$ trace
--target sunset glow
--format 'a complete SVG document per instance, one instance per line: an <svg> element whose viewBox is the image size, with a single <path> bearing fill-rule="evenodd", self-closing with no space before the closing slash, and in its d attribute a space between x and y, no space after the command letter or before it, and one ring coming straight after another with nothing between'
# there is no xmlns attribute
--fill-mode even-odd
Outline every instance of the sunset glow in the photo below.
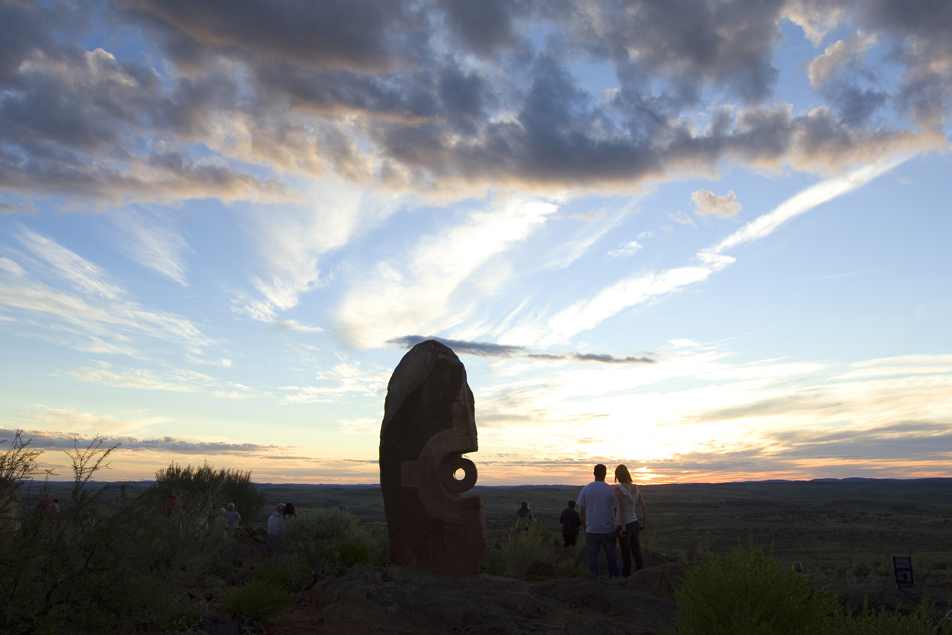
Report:
<svg viewBox="0 0 952 635"><path fill-rule="evenodd" d="M952 477L952 164L948 155L952 96L952 13L936 15L909 5L900 17L886 3L780 0L738 13L737 3L476 3L410 2L226 3L133 0L110 3L0 2L0 408L0 441L23 429L57 479L71 478L67 451L100 435L118 448L104 480L145 480L171 462L249 468L258 482L374 483L387 380L407 348L430 337L448 344L465 364L477 406L479 485L582 484L597 463L628 465L641 483L865 477L892 478Z"/></svg>

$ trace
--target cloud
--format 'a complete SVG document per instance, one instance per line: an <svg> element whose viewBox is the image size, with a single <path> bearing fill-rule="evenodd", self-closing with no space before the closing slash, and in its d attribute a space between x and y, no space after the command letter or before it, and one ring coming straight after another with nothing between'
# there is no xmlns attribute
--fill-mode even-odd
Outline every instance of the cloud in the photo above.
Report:
<svg viewBox="0 0 952 635"><path fill-rule="evenodd" d="M623 258L628 257L641 250L642 249L642 245L635 241L628 241L620 245L619 248L608 252L608 256L615 258Z"/></svg>
<svg viewBox="0 0 952 635"><path fill-rule="evenodd" d="M423 236L410 250L405 259L392 261L378 261L368 274L351 284L335 313L339 333L356 346L365 347L381 345L403 333L441 331L462 322L478 301L479 294L486 294L490 289L472 289L476 293L461 297L457 292L482 266L524 240L544 224L557 211L557 205L548 201L517 197L510 197L490 210L469 212L456 224L435 235Z"/></svg>
<svg viewBox="0 0 952 635"><path fill-rule="evenodd" d="M22 230L16 235L26 251L0 261L0 305L8 314L25 317L17 321L22 329L33 329L59 339L65 333L74 338L68 344L80 350L97 350L134 355L138 347L131 342L134 336L141 345L143 336L181 345L192 351L198 351L214 342L187 319L174 314L147 310L127 297L127 292L110 278L101 268L49 238L28 230Z"/></svg>
<svg viewBox="0 0 952 635"><path fill-rule="evenodd" d="M317 333L325 331L320 327L304 325L300 324L294 320L288 319L278 320L277 319L276 324L280 330L288 332L299 333Z"/></svg>
<svg viewBox="0 0 952 635"><path fill-rule="evenodd" d="M447 339L436 337L425 337L417 335L412 335L391 339L386 343L409 349L423 341L434 340L446 345L458 354L469 354L484 357L508 358L523 352L525 347L489 343L475 342Z"/></svg>
<svg viewBox="0 0 952 635"><path fill-rule="evenodd" d="M691 194L691 198L696 207L695 213L698 215L714 215L721 218L733 218L742 208L741 204L736 201L736 196L734 192L729 190L725 196L718 196L709 190L697 190Z"/></svg>
<svg viewBox="0 0 952 635"><path fill-rule="evenodd" d="M119 451L148 452L191 455L247 455L287 449L282 446L217 442L188 441L170 437L147 439L139 439L134 436L102 436L102 448L108 448L119 444ZM27 430L22 433L22 438L31 440L31 448L44 451L73 450L74 445L83 448L89 445L94 439L92 435L57 432ZM11 439L15 431L0 428L0 438Z"/></svg>
<svg viewBox="0 0 952 635"><path fill-rule="evenodd" d="M546 343L563 341L581 331L592 328L604 320L628 307L638 305L704 280L734 262L734 258L723 253L738 246L758 240L770 234L787 221L814 208L819 205L861 187L905 161L906 157L900 156L858 169L838 177L828 179L802 191L780 204L773 210L757 218L711 247L701 250L695 257L697 264L669 269L658 273L652 272L636 274L623 279L601 290L594 297L583 299L563 309L549 319L545 326L536 328L536 336Z"/></svg>
<svg viewBox="0 0 952 635"><path fill-rule="evenodd" d="M113 301L125 292L121 288L106 281L105 273L101 269L54 241L29 230L22 229L19 236L20 243L32 254L51 267L55 275L71 284L76 290L89 295L99 296Z"/></svg>
<svg viewBox="0 0 952 635"><path fill-rule="evenodd" d="M127 256L147 269L151 269L187 288L187 267L183 260L183 253L189 249L188 242L169 224L160 222L132 210L125 210L112 215L113 220L128 236L122 243L121 249Z"/></svg>
<svg viewBox="0 0 952 635"><path fill-rule="evenodd" d="M637 357L633 356L621 357L617 357L607 354L575 353L568 354L525 354L525 358L548 361L563 361L596 362L606 364L651 364L656 363L656 360L645 356Z"/></svg>
<svg viewBox="0 0 952 635"><path fill-rule="evenodd" d="M250 212L245 218L248 233L256 247L264 273L252 277L251 282L257 293L253 296L240 297L235 300L234 309L259 321L270 322L277 320L279 313L295 307L301 296L321 286L321 262L328 255L370 232L395 212L399 203L395 198L369 192L363 193L352 187L336 182L326 182L307 194L312 203L305 207L282 207ZM293 321L284 320L284 328L292 328Z"/></svg>
<svg viewBox="0 0 952 635"><path fill-rule="evenodd" d="M339 429L342 434L351 435L375 435L379 433L381 421L377 419L367 417L347 420L339 421Z"/></svg>
<svg viewBox="0 0 952 635"><path fill-rule="evenodd" d="M82 381L121 388L147 390L158 390L176 392L199 392L218 386L218 381L209 376L195 371L181 370L158 373L143 369L125 369L118 372L112 370L106 365L99 367L89 367L67 371L67 374Z"/></svg>
<svg viewBox="0 0 952 635"><path fill-rule="evenodd" d="M844 40L840 40L828 46L823 53L812 60L808 66L807 73L811 86L815 88L827 82L848 64L860 62L868 50L877 43L877 38L875 34L867 34L860 33Z"/></svg>
<svg viewBox="0 0 952 635"><path fill-rule="evenodd" d="M724 251L740 245L758 240L770 234L787 221L814 208L819 205L861 187L904 162L908 157L899 156L860 168L844 175L823 181L789 198L772 211L757 218L729 236L713 247L702 251L699 256L702 261L713 259Z"/></svg>
<svg viewBox="0 0 952 635"><path fill-rule="evenodd" d="M375 368L367 369L358 362L341 362L329 370L320 372L315 377L318 385L302 386L285 386L278 389L285 394L279 399L284 403L330 403L339 402L355 395L368 396L383 401L391 372Z"/></svg>
<svg viewBox="0 0 952 635"><path fill-rule="evenodd" d="M696 228L697 226L694 220L682 211L678 211L677 213L668 213L668 218L680 224Z"/></svg>
<svg viewBox="0 0 952 635"><path fill-rule="evenodd" d="M633 5L621 11L614 2L549 4L484 2L470 8L439 0L411 4L338 1L273 7L244 0L237 4L131 1L68 10L3 4L0 66L0 188L21 197L67 197L71 205L209 198L261 201L304 200L285 175L323 179L332 175L355 185L444 198L513 187L524 193L559 191L632 192L647 182L688 176L715 177L722 164L833 173L901 151L915 153L941 147L952 94L952 50L947 37L952 17L919 5L895 13L889 3L799 0L745 7L724 3ZM806 72L826 102L804 115L775 97L778 72L772 59L784 39L780 21L790 18L816 43L837 26L847 35L815 57ZM579 61L606 68L617 85L607 93L590 88L575 67ZM116 41L88 51L83 30L104 23L119 25ZM897 85L878 81L872 55L881 47L900 68ZM136 33L139 59L124 52L125 31ZM699 108L711 124L701 128L693 122ZM265 276L261 288L276 294L279 286ZM140 60L161 59L162 65L150 66Z"/></svg>

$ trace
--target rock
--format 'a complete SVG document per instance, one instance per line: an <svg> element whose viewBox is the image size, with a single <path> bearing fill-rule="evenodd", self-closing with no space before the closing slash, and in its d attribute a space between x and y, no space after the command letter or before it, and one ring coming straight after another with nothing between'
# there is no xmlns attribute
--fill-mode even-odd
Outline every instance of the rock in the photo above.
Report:
<svg viewBox="0 0 952 635"><path fill-rule="evenodd" d="M622 583L625 588L665 598L673 598L674 591L680 581L681 577L689 567L683 563L670 563L646 568L636 571Z"/></svg>
<svg viewBox="0 0 952 635"><path fill-rule="evenodd" d="M391 563L408 569L433 573L478 573L486 548L486 530L482 498L462 496L477 482L476 465L461 455L478 450L473 395L467 383L465 368L451 349L431 339L414 346L401 360L390 379L381 429L379 457L381 488L388 528ZM457 481L454 475L459 469L465 477Z"/></svg>
<svg viewBox="0 0 952 635"><path fill-rule="evenodd" d="M559 635L574 633L589 635L655 634L674 627L674 601L625 589L615 582L580 578L554 580L533 584L514 579L485 575L441 575L412 571L398 567L355 566L341 578L329 579L320 587L302 597L292 609L266 626L270 635L310 632L325 632L346 635L353 633L490 633L501 635L532 633Z"/></svg>
<svg viewBox="0 0 952 635"><path fill-rule="evenodd" d="M548 563L540 561L537 561L530 564L526 573L526 577L538 579L546 579L554 577L556 573L554 566Z"/></svg>

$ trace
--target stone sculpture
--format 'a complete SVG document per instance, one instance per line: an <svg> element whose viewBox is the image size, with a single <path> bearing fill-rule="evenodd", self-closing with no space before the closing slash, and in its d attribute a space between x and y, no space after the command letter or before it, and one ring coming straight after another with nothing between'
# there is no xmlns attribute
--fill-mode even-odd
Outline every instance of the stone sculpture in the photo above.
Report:
<svg viewBox="0 0 952 635"><path fill-rule="evenodd" d="M434 573L478 573L486 550L486 529L482 497L466 497L461 494L472 488L477 479L476 465L461 455L478 450L473 395L467 383L465 368L453 351L439 342L429 340L416 345L401 360L390 379L381 429L379 454L380 480L388 528L391 563L409 569ZM464 478L455 478L459 469Z"/></svg>

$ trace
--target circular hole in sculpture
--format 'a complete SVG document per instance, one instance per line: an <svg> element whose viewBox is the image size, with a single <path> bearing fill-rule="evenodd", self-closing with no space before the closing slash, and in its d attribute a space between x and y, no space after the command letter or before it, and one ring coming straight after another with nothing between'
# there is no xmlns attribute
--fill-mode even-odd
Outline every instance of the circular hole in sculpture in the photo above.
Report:
<svg viewBox="0 0 952 635"><path fill-rule="evenodd" d="M466 471L462 468L457 468L453 474L453 478L457 481L461 481L466 478Z"/></svg>

